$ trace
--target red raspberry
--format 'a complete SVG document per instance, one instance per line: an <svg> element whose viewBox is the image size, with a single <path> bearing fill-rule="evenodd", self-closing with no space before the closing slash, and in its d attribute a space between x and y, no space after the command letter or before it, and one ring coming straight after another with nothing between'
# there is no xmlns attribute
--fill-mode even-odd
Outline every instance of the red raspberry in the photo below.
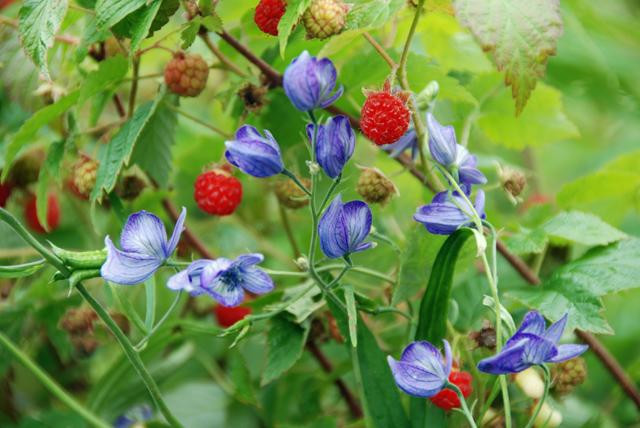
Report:
<svg viewBox="0 0 640 428"><path fill-rule="evenodd" d="M255 11L254 20L259 29L265 33L270 35L277 36L278 32L277 26L286 9L286 3L282 0L260 0Z"/></svg>
<svg viewBox="0 0 640 428"><path fill-rule="evenodd" d="M12 192L13 188L13 187L10 182L6 182L4 183L0 183L0 207L5 207L6 203Z"/></svg>
<svg viewBox="0 0 640 428"><path fill-rule="evenodd" d="M459 398L455 391L447 388L430 398L431 402L438 407L448 411L454 408L459 408L461 405ZM471 385L472 381L472 377L470 373L463 371L459 371L453 370L449 376L449 381L458 387L461 391L464 397L467 398L473 390Z"/></svg>
<svg viewBox="0 0 640 428"><path fill-rule="evenodd" d="M166 66L164 73L165 83L172 92L181 96L194 97L200 94L205 87L208 78L209 70L208 65L200 55L196 54L189 54L182 52L177 52L174 57Z"/></svg>
<svg viewBox="0 0 640 428"><path fill-rule="evenodd" d="M36 200L36 196L32 196L28 199L24 209L24 216L29 227L36 232L41 233L48 233L39 221L37 215ZM52 194L48 195L47 220L49 231L53 231L59 225L60 215L60 209L58 200L56 196Z"/></svg>
<svg viewBox="0 0 640 428"><path fill-rule="evenodd" d="M386 82L382 91L369 92L361 111L361 129L364 134L377 145L383 145L392 143L396 141L405 134L409 127L410 121L410 113L406 105L408 95L404 93L395 93L390 90L390 84Z"/></svg>
<svg viewBox="0 0 640 428"><path fill-rule="evenodd" d="M226 307L219 304L215 306L213 311L219 325L224 328L228 328L244 318L251 313L251 308L243 306L230 307Z"/></svg>
<svg viewBox="0 0 640 428"><path fill-rule="evenodd" d="M217 169L201 173L197 178L194 187L194 198L199 208L208 213L214 215L223 216L232 214L241 201L243 192L241 182L223 169Z"/></svg>

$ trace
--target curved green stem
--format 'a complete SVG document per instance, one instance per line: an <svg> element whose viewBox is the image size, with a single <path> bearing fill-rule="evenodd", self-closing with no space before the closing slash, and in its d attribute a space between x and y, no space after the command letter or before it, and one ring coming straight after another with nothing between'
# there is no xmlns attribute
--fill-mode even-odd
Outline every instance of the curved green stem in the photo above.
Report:
<svg viewBox="0 0 640 428"><path fill-rule="evenodd" d="M151 328L147 334L138 344L133 347L138 353L142 350L148 341L162 326L169 317L177 305L179 301L182 294L182 289L175 294L177 295L166 312L160 320Z"/></svg>
<svg viewBox="0 0 640 428"><path fill-rule="evenodd" d="M526 428L531 428L534 424L544 403L548 396L551 380L551 374L548 367L543 364L539 366L543 369L544 375L544 381L545 387L543 395L538 402L533 414L525 427Z"/></svg>
<svg viewBox="0 0 640 428"><path fill-rule="evenodd" d="M61 387L45 372L20 349L6 336L0 331L0 343L52 393L56 397L83 418L85 421L93 426L101 428L108 428L111 426L103 421L97 416L78 402Z"/></svg>
<svg viewBox="0 0 640 428"><path fill-rule="evenodd" d="M281 173L291 179L303 192L309 196L311 196L311 191L305 187L303 183L297 178L297 176L290 171L285 168Z"/></svg>
<svg viewBox="0 0 640 428"><path fill-rule="evenodd" d="M460 404L461 402L462 411L466 417L469 423L470 427L477 428L475 421L471 412L467 405L466 400L461 390L455 384L448 382L446 387L455 391L459 398Z"/></svg>

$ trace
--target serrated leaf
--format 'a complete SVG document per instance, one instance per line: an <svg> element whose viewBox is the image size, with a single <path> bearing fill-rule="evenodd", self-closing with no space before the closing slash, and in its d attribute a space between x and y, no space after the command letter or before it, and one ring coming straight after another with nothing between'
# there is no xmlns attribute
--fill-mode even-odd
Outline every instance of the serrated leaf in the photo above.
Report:
<svg viewBox="0 0 640 428"><path fill-rule="evenodd" d="M165 95L158 106L155 112L149 119L145 127L136 144L130 161L137 164L162 188L167 187L172 167L172 154L171 150L175 140L175 133L177 122L177 113L168 107L166 103L177 104L177 97L173 95Z"/></svg>
<svg viewBox="0 0 640 428"><path fill-rule="evenodd" d="M271 324L268 335L268 354L266 364L262 374L261 385L265 385L281 376L286 371L292 367L300 357L304 349L309 331L308 323L304 326L292 322L283 316L277 316L271 319Z"/></svg>
<svg viewBox="0 0 640 428"><path fill-rule="evenodd" d="M36 191L36 212L39 223L48 231L47 211L48 207L48 195L49 185L51 181L59 177L59 168L64 155L65 147L65 140L53 142L50 146L44 163L40 171Z"/></svg>
<svg viewBox="0 0 640 428"><path fill-rule="evenodd" d="M155 112L158 106L162 101L165 95L164 89L159 92L154 101L149 101L139 106L136 110L133 115L120 129L114 136L100 156L100 165L97 172L96 181L95 185L90 197L91 201L101 200L104 192L108 193L113 190L117 181L121 168L125 165L129 164L135 146L140 137L143 133L145 127Z"/></svg>
<svg viewBox="0 0 640 428"><path fill-rule="evenodd" d="M287 2L287 6L285 12L279 22L277 27L278 31L278 35L280 54L284 59L285 52L289 37L291 34L293 29L299 20L311 3L312 0L293 0Z"/></svg>
<svg viewBox="0 0 640 428"><path fill-rule="evenodd" d="M140 8L146 4L148 0L98 0L95 7L96 17L96 28L101 31L113 26L125 18L126 16Z"/></svg>
<svg viewBox="0 0 640 428"><path fill-rule="evenodd" d="M407 3L403 0L373 0L368 2L356 4L349 12L347 19L346 30L360 29L371 29L381 27L390 21L391 17L403 7Z"/></svg>
<svg viewBox="0 0 640 428"><path fill-rule="evenodd" d="M539 0L535 1L525 0L454 0L454 7L457 18L462 24L470 29L484 50L491 53L498 70L504 71L506 84L511 86L517 114L521 113L538 79L544 75L548 58L556 53L557 42L563 30L562 20L560 14L559 0Z"/></svg>
<svg viewBox="0 0 640 428"><path fill-rule="evenodd" d="M136 34L141 40L151 36L169 22L169 18L176 12L179 7L179 0L149 0L145 2L145 7L141 7L128 14L117 23L112 28L114 34L122 38L129 38L133 39ZM155 7L158 1L160 2L158 10L154 13L152 8ZM153 19L150 19L150 14L153 14ZM147 31L144 31L145 26Z"/></svg>
<svg viewBox="0 0 640 428"><path fill-rule="evenodd" d="M68 4L67 0L26 0L20 9L19 14L19 31L22 44L24 49L34 62L36 66L40 68L46 79L50 80L47 62L47 51L53 44L55 36L62 22L66 13Z"/></svg>
<svg viewBox="0 0 640 428"><path fill-rule="evenodd" d="M514 253L519 255L534 254L538 254L543 251L548 241L548 237L544 230L537 228L531 230L523 228L518 233L508 236L504 240L509 250Z"/></svg>
<svg viewBox="0 0 640 428"><path fill-rule="evenodd" d="M482 114L477 121L478 126L488 138L496 144L500 144L512 149L521 149L527 147L537 147L553 142L579 137L579 132L575 125L568 118L564 111L561 92L547 85L539 84L533 92L529 101L528 108L515 118L513 104L509 99L508 91L503 91L490 99L483 105Z"/></svg>
<svg viewBox="0 0 640 428"><path fill-rule="evenodd" d="M606 245L627 238L627 235L618 229L606 223L596 216L592 214L576 211L561 212L542 226L542 229L551 237L561 241L568 241L588 246Z"/></svg>
<svg viewBox="0 0 640 428"><path fill-rule="evenodd" d="M582 257L557 269L542 286L509 291L510 295L527 305L539 310L548 318L555 321L562 317L565 312L569 313L568 329L578 328L596 333L614 333L601 314L603 307L600 298L607 294L640 287L640 239L630 238L605 247L594 248Z"/></svg>
<svg viewBox="0 0 640 428"><path fill-rule="evenodd" d="M146 38L149 33L152 24L159 10L163 0L153 0L148 5L143 8L141 8L139 13L136 13L135 21L132 26L130 45L130 54L134 56L143 39Z"/></svg>
<svg viewBox="0 0 640 428"><path fill-rule="evenodd" d="M223 28L221 19L216 13L205 17L198 16L191 20L181 33L182 49L188 49L193 43L202 25L208 30L214 32L221 31Z"/></svg>

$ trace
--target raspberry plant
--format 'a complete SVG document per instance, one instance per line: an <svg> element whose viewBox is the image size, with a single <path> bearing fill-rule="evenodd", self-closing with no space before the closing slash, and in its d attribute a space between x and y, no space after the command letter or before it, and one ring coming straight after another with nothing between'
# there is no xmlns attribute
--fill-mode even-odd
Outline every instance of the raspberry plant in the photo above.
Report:
<svg viewBox="0 0 640 428"><path fill-rule="evenodd" d="M30 0L0 2L0 373L0 426L338 427L404 428L430 426L630 426L637 421L640 396L633 352L638 327L628 319L639 296L640 227L637 218L640 189L635 55L637 7L622 0L597 5L576 1L306 0Z"/></svg>

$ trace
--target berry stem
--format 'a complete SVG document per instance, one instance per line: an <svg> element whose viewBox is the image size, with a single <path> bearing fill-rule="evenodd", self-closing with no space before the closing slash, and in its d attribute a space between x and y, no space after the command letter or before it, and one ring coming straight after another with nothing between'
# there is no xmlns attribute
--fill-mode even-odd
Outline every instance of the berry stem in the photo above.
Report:
<svg viewBox="0 0 640 428"><path fill-rule="evenodd" d="M472 414L466 402L466 400L462 392L458 386L448 381L445 387L451 389L455 391L459 398L460 404L461 402L462 411L466 417L469 423L469 426L473 428L478 428L475 422Z"/></svg>

